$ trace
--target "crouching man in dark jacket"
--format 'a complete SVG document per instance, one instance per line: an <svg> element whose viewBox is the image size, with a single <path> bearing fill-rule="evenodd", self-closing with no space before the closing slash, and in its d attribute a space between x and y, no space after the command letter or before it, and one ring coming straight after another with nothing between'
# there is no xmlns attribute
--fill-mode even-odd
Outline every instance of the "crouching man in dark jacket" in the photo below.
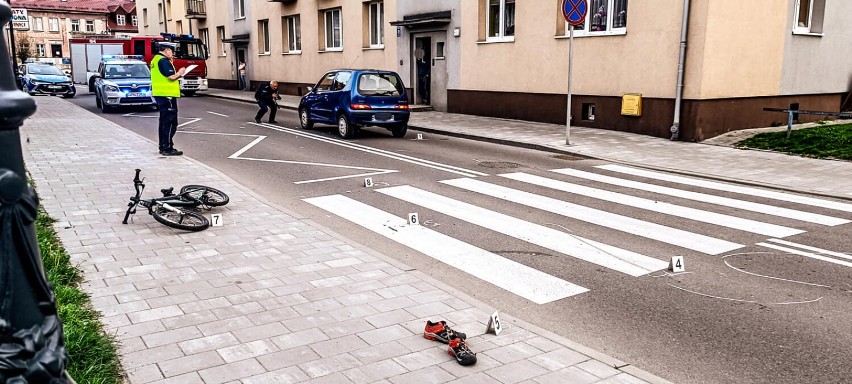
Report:
<svg viewBox="0 0 852 384"><path fill-rule="evenodd" d="M276 101L282 99L278 93L278 82L273 80L266 84L261 85L255 93L255 98L260 108L255 117L255 123L261 123L261 118L266 114L267 110L270 110L270 115L268 123L277 124L275 118L278 107Z"/></svg>

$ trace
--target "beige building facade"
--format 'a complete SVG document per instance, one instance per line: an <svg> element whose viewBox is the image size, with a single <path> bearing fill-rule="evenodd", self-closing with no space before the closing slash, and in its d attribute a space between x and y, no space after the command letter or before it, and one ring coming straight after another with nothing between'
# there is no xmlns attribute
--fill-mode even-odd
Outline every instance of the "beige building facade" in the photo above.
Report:
<svg viewBox="0 0 852 384"><path fill-rule="evenodd" d="M137 8L150 19L139 31L148 35L183 27L183 33L196 33L208 42L210 81L212 87L237 88L239 60L245 60L252 83L277 79L288 94L301 94L328 69L344 67L365 67L395 70L401 74L415 104L430 104L435 110L564 124L566 119L569 29L562 15L562 0L393 0L375 1L347 0L217 0L215 9L211 0L137 0ZM732 130L766 126L786 120L785 114L762 111L766 107L785 108L795 104L807 110L839 111L849 96L852 52L845 43L852 37L852 26L841 18L852 11L852 2L817 0L589 0L585 23L575 28L573 43L572 125L618 130L670 138L677 99L681 96L679 140L701 140ZM624 94L641 95L641 113L622 114ZM688 27L682 89L677 86L682 28ZM687 26L682 21L686 4L690 6ZM802 115L800 119L808 122L819 118Z"/></svg>

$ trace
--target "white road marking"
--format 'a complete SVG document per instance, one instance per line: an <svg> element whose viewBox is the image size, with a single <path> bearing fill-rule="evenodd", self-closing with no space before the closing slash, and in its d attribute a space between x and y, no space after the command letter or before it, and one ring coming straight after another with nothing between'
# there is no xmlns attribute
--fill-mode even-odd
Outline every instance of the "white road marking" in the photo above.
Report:
<svg viewBox="0 0 852 384"><path fill-rule="evenodd" d="M130 112L130 113L123 114L122 116L126 117L130 117L149 118L159 118L159 116L157 115L138 115L134 112Z"/></svg>
<svg viewBox="0 0 852 384"><path fill-rule="evenodd" d="M806 245L778 239L768 239L768 241L778 243L784 245L791 246L832 256L848 259L852 261L852 256L848 255L848 254L832 251L810 246Z"/></svg>
<svg viewBox="0 0 852 384"><path fill-rule="evenodd" d="M761 242L755 245L762 246L768 248L786 252L815 259L832 263L849 267L852 267L852 263L820 255L813 253L807 252L792 248L766 243Z"/></svg>
<svg viewBox="0 0 852 384"><path fill-rule="evenodd" d="M546 187L562 191L647 210L726 227L773 237L785 237L806 232L796 229L707 211L633 196L574 184L524 173L511 173L498 175L502 177Z"/></svg>
<svg viewBox="0 0 852 384"><path fill-rule="evenodd" d="M466 178L440 181L443 183L471 191L536 208L578 220L670 244L712 255L716 255L744 247L743 245L654 223L643 221L638 219L563 201L540 195L488 183L478 180Z"/></svg>
<svg viewBox="0 0 852 384"><path fill-rule="evenodd" d="M698 179L633 168L617 165L602 165L597 168L649 178L712 189L743 194L802 204L848 212L852 212L852 204L845 203L821 199L787 193L756 188Z"/></svg>
<svg viewBox="0 0 852 384"><path fill-rule="evenodd" d="M295 129L288 128L267 124L258 124L251 121L249 124L260 126L286 133L343 147L398 160L422 166L435 169L457 174L466 177L486 176L488 174L480 172L445 164L380 149L366 146L338 139L322 137L314 134L305 133Z"/></svg>
<svg viewBox="0 0 852 384"><path fill-rule="evenodd" d="M640 276L652 272L668 268L667 262L619 248L518 219L507 215L492 211L409 186L400 186L380 189L377 191L474 224L582 260L633 276Z"/></svg>
<svg viewBox="0 0 852 384"><path fill-rule="evenodd" d="M218 112L207 111L207 113L208 113L219 116L224 117L229 117L228 115L217 113Z"/></svg>
<svg viewBox="0 0 852 384"><path fill-rule="evenodd" d="M293 184L303 184L349 178L362 177L399 172L396 170L391 170L352 166L310 162L269 159L242 157L244 153L265 139L268 136L243 134L200 132L181 131L178 133L191 134L224 135L229 136L256 137L253 141L228 157L230 159L244 160L264 162L273 162L278 163L304 165L358 170L370 172L311 180L297 181Z"/></svg>
<svg viewBox="0 0 852 384"><path fill-rule="evenodd" d="M571 176L609 184L642 190L691 200L736 208L755 212L787 218L824 225L833 226L849 223L849 220L774 206L701 193L694 192L623 179L572 169L555 169L554 172Z"/></svg>
<svg viewBox="0 0 852 384"><path fill-rule="evenodd" d="M191 118L190 121L183 123L179 124L177 127L179 128L186 125L196 122L201 120L201 118Z"/></svg>
<svg viewBox="0 0 852 384"><path fill-rule="evenodd" d="M543 304L582 293L587 292L586 288L579 286L453 238L419 225L408 225L405 219L340 195L303 199L309 203L422 253L437 260L510 292L539 304Z"/></svg>

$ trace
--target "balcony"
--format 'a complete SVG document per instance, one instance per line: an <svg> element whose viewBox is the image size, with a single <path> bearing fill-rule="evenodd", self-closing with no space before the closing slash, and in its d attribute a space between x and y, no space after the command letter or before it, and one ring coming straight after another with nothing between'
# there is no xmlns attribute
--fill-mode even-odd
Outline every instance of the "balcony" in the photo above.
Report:
<svg viewBox="0 0 852 384"><path fill-rule="evenodd" d="M205 0L186 0L186 19L206 19L206 13Z"/></svg>

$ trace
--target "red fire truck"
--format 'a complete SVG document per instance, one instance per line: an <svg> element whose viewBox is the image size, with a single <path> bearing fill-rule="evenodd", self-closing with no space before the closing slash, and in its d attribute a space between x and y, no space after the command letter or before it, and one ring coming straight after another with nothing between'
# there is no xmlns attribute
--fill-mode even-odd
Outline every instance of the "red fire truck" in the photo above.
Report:
<svg viewBox="0 0 852 384"><path fill-rule="evenodd" d="M97 71L102 55L114 54L119 55L141 55L148 64L156 53L158 53L157 42L166 41L176 44L173 62L176 69L193 65L198 66L180 79L180 89L185 96L192 96L198 91L208 90L206 60L209 56L207 47L201 40L191 35L180 35L163 33L159 36L135 36L128 38L80 38L70 39L70 45L72 73L72 80L76 83L87 84L90 92L94 92L94 81L92 77Z"/></svg>

